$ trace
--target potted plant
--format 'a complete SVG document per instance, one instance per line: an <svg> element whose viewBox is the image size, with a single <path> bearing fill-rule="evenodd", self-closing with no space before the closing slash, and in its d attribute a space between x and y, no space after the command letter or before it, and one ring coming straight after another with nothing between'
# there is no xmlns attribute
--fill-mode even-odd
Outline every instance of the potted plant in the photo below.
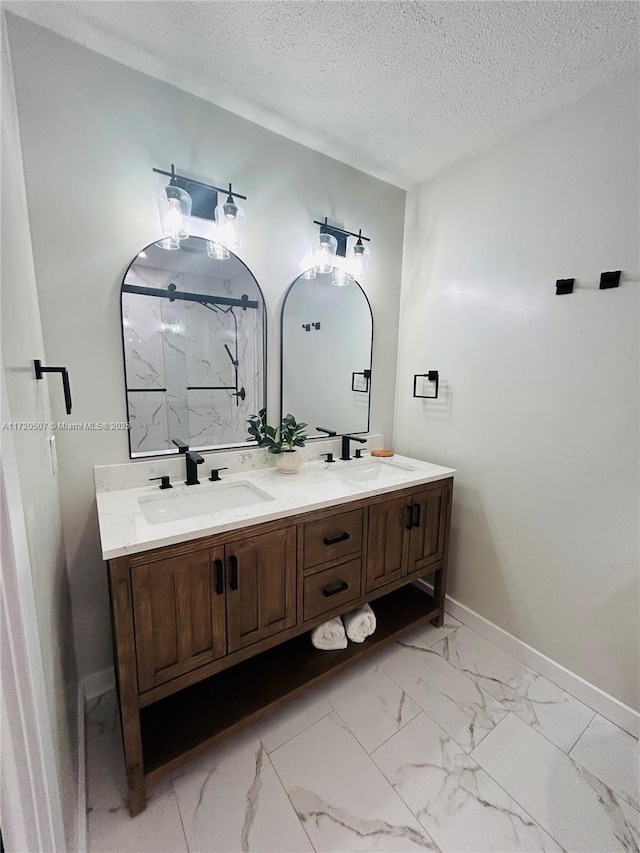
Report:
<svg viewBox="0 0 640 853"><path fill-rule="evenodd" d="M282 418L280 428L269 426L266 421L266 408L262 408L257 415L251 415L247 421L248 425L249 440L255 440L260 447L266 447L268 451L276 456L276 464L281 473L296 473L300 466L302 460L300 454L296 452L298 448L304 447L307 436L304 431L307 425L306 423L298 423L292 414L288 414Z"/></svg>

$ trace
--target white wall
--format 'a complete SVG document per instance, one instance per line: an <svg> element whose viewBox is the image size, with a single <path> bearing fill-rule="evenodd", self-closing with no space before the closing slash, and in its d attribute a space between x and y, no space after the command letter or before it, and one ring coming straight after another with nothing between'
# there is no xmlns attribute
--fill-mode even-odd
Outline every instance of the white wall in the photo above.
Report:
<svg viewBox="0 0 640 853"><path fill-rule="evenodd" d="M602 89L411 191L407 203L397 382L396 449L457 468L450 595L632 707L639 707L638 564L638 309L639 305L638 206L638 79L636 73ZM412 399L412 375L438 368L445 388L437 402ZM626 276L619 290L598 291L600 271L622 269ZM554 281L575 276L578 285L573 295L555 296Z"/></svg>
<svg viewBox="0 0 640 853"><path fill-rule="evenodd" d="M42 667L46 708L37 711L50 720L54 768L45 768L55 776L49 779L48 795L54 828L56 811L62 806L68 848L75 846L77 790L76 743L77 674L71 627L69 585L64 550L57 476L53 475L47 431L13 431L3 427L12 421L45 422L50 420L48 383L60 381L59 377L41 381L35 379L33 360L39 358L47 363L48 351L44 349L34 271L17 115L6 32L2 32L2 141L1 145L2 219L1 275L2 279L2 362L8 407L3 407L2 445L4 477L9 478L15 460L17 471L8 499L10 520L26 532L29 554L18 561L15 569L25 582L24 573L30 571L37 618L38 640L30 636L31 648L36 647L31 662L38 672L21 672L21 678L36 681ZM9 529L3 529L3 546L9 547L12 537ZM21 602L8 600L7 607L18 608ZM27 802L25 811L33 813L35 806ZM46 761L50 753L43 747ZM28 732L34 740L37 732Z"/></svg>
<svg viewBox="0 0 640 853"><path fill-rule="evenodd" d="M9 33L14 58L16 86L37 279L48 357L69 368L74 399L73 421L120 421L126 419L119 317L119 287L128 264L140 249L159 237L154 196L159 182L151 167L168 168L173 161L180 172L209 182L232 182L247 197L246 251L241 254L263 288L268 312L268 400L273 417L279 402L279 317L283 294L300 271L300 263L316 230L311 221L322 216L371 237L372 260L366 290L372 304L375 335L371 429L391 437L405 193L178 90L89 51L21 19L10 16ZM81 676L108 667L112 661L105 566L100 557L91 467L128 459L125 433L71 432L59 435L58 446L66 552L71 578L75 632ZM65 420L60 397L53 397L54 417Z"/></svg>

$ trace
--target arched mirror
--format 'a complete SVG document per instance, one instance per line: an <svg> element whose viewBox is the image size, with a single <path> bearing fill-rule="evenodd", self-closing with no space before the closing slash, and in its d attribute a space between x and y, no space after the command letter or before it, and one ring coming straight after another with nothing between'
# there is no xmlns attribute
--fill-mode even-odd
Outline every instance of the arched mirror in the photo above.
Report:
<svg viewBox="0 0 640 853"><path fill-rule="evenodd" d="M351 279L347 286L334 286L331 273L309 279L303 274L292 283L285 297L282 312L282 351L281 412L291 413L299 420L309 424L308 434L312 437L319 435L314 428L321 426L339 433L366 432L369 428L369 418L373 329L372 313L367 297L358 283Z"/></svg>
<svg viewBox="0 0 640 853"><path fill-rule="evenodd" d="M139 253L128 268L122 285L121 302L125 381L131 457L178 453L174 439L201 450L246 444L246 418L265 405L265 309L261 289L247 266L233 253L222 259L208 256L208 241L194 236L181 241L179 249L170 251L152 244Z"/></svg>

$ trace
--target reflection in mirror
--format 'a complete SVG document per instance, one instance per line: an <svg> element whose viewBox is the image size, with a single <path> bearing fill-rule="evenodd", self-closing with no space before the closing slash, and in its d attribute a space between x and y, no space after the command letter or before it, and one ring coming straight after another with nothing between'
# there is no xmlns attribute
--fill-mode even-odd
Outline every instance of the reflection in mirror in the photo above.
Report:
<svg viewBox="0 0 640 853"><path fill-rule="evenodd" d="M366 432L369 428L369 414L373 328L371 309L367 297L358 283L352 280L347 286L333 286L331 273L308 279L302 275L295 280L287 292L282 311L282 364L281 409L283 414L290 412L299 420L309 424L309 437L320 435L315 428L321 426L339 433Z"/></svg>
<svg viewBox="0 0 640 853"><path fill-rule="evenodd" d="M265 405L265 306L259 285L245 264L233 254L224 259L208 257L206 240L192 236L181 242L178 251L168 251L155 245L147 246L131 263L123 281L121 298L123 343L130 450L131 457L178 452L173 440L181 441L196 449L209 449L246 443L246 419Z"/></svg>

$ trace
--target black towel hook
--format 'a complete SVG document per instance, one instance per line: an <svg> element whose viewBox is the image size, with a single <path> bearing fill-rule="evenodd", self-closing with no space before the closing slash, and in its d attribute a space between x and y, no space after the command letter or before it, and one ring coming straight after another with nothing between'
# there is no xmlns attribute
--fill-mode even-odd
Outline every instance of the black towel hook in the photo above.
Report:
<svg viewBox="0 0 640 853"><path fill-rule="evenodd" d="M65 400L66 413L70 416L72 409L72 405L70 385L68 372L65 367L43 367L40 359L35 359L34 363L36 379L40 380L44 378L44 373L60 373L62 377L63 388Z"/></svg>

